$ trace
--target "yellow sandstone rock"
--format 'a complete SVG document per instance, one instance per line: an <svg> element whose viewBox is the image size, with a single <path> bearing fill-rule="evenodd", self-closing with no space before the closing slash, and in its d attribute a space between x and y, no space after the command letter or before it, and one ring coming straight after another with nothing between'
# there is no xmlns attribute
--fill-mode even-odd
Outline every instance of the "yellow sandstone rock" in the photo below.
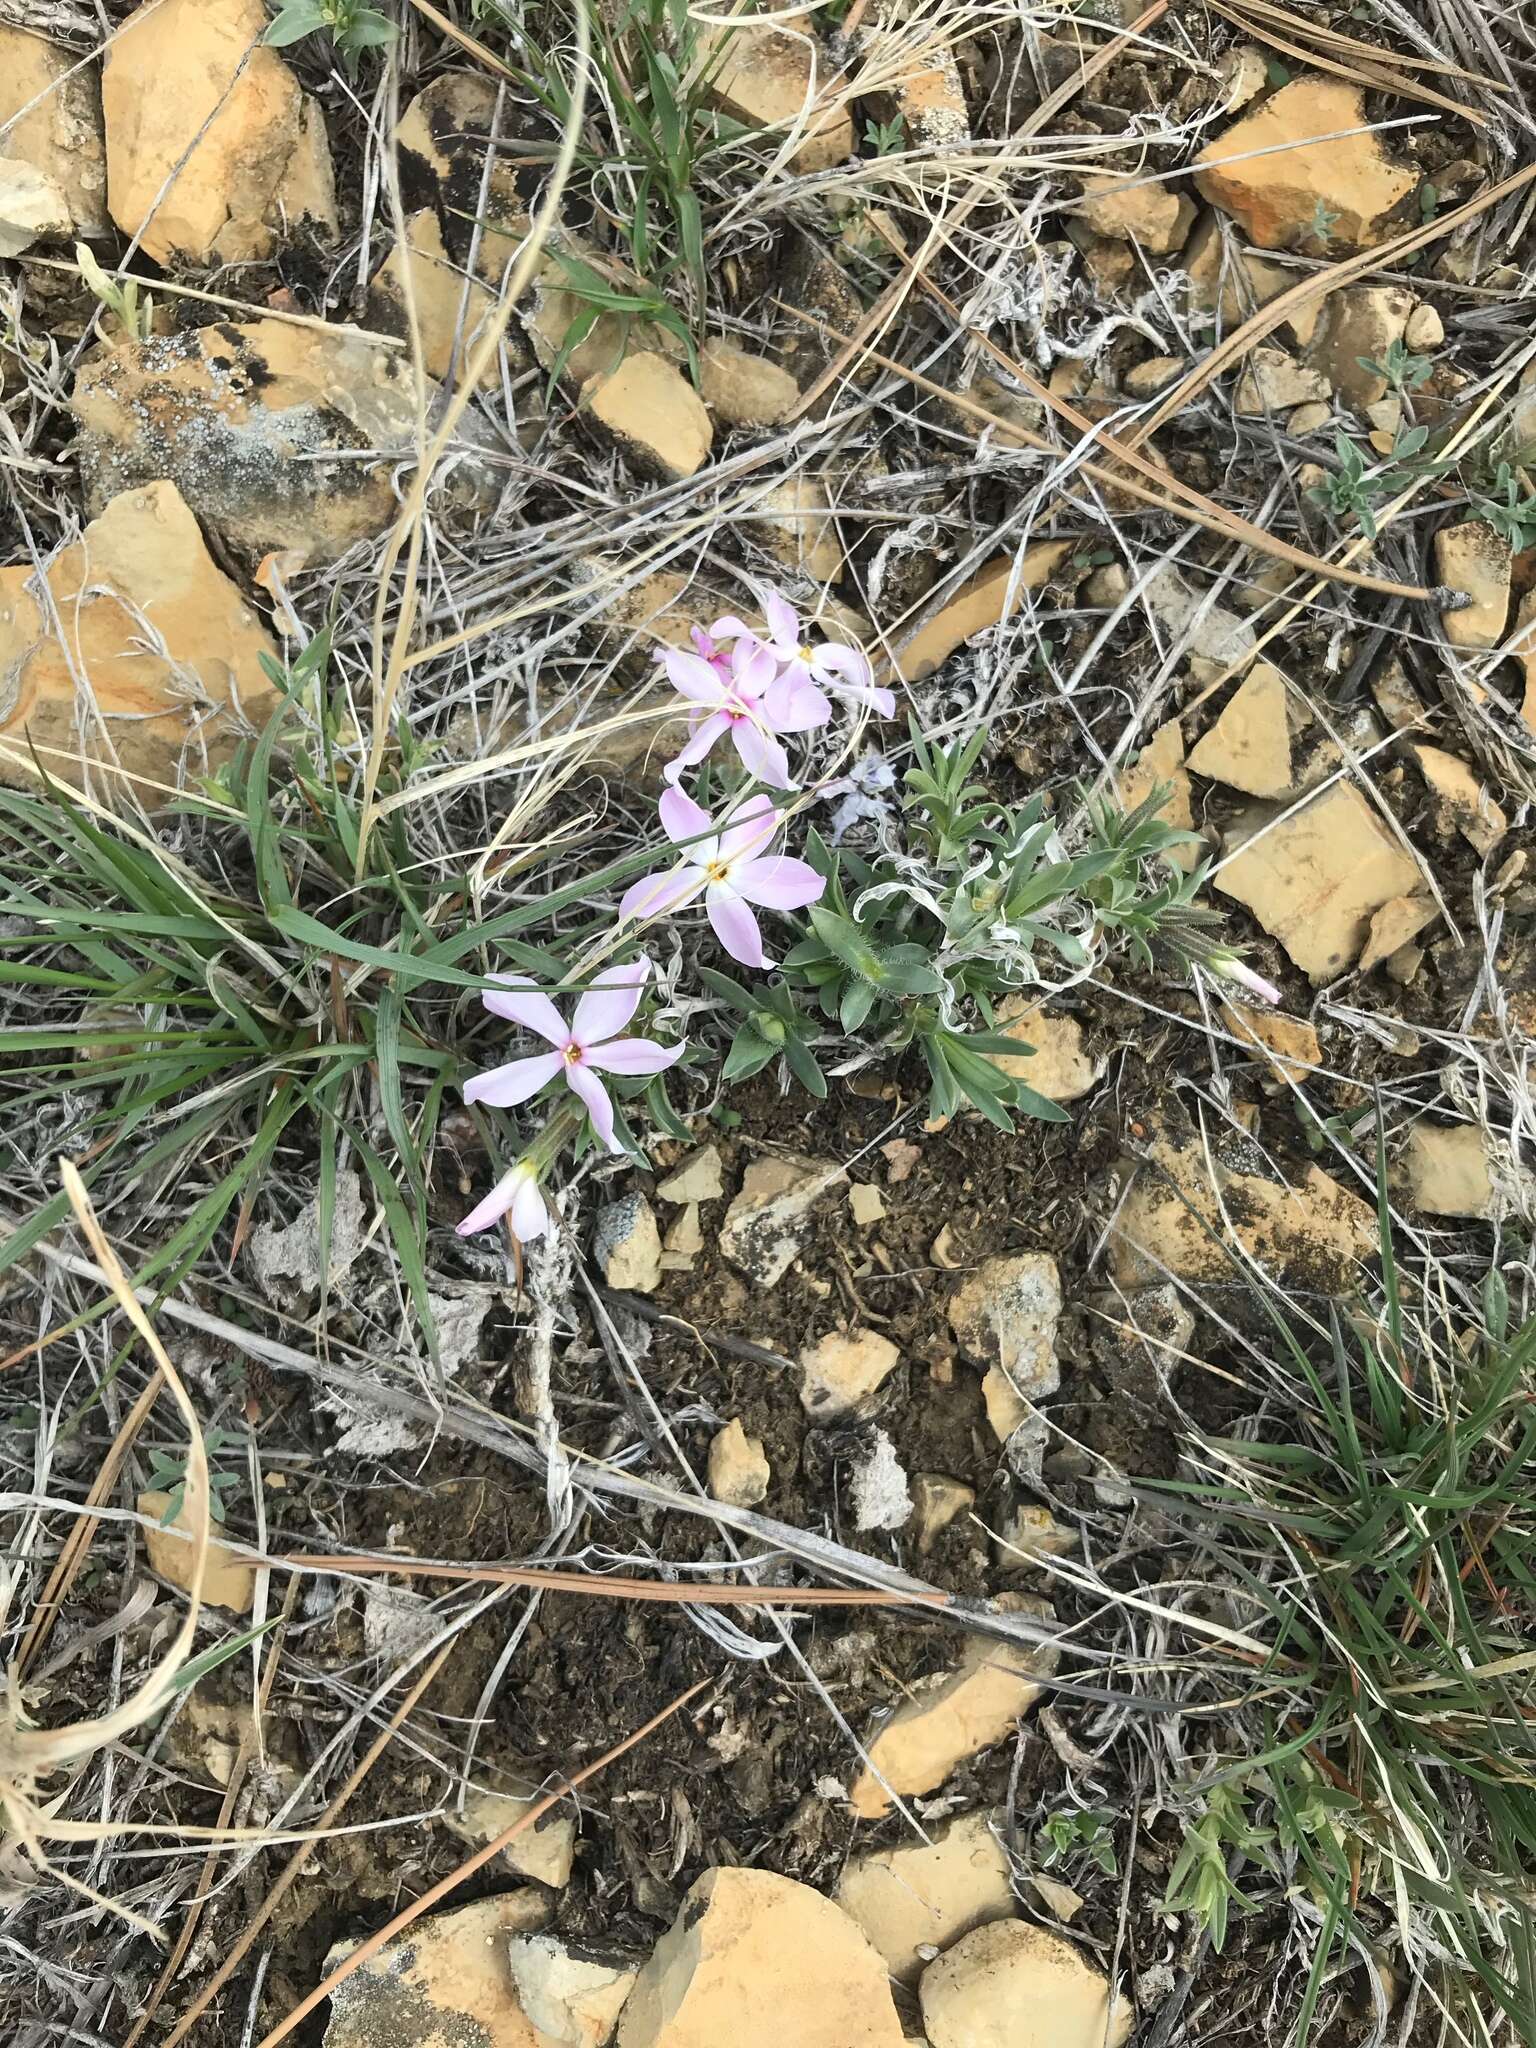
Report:
<svg viewBox="0 0 1536 2048"><path fill-rule="evenodd" d="M708 1869L691 1887L674 1922L641 1971L619 2020L616 2048L804 2048L903 2048L903 2033L881 1959L855 1923L836 1904L804 1885L761 1868Z"/></svg>
<svg viewBox="0 0 1536 2048"><path fill-rule="evenodd" d="M764 427L784 420L799 400L799 387L794 378L777 363L720 339L711 339L700 352L701 394L704 402L717 417L735 426Z"/></svg>
<svg viewBox="0 0 1536 2048"><path fill-rule="evenodd" d="M510 1940L542 1928L549 1917L544 1895L531 1886L418 1920L340 1983L331 1994L331 2012L324 2048L382 2048L383 2043L409 2044L409 2048L551 2048L548 2038L537 2030L518 2002L511 1969ZM344 1960L357 1943L347 1942L333 1948L326 1960L329 1968Z"/></svg>
<svg viewBox="0 0 1536 2048"><path fill-rule="evenodd" d="M826 1335L802 1353L799 1360L804 1376L800 1398L807 1412L820 1419L863 1411L900 1361L899 1347L877 1332L857 1328L847 1333L835 1332Z"/></svg>
<svg viewBox="0 0 1536 2048"><path fill-rule="evenodd" d="M1341 80L1306 74L1289 83L1207 144L1197 158L1196 185L1207 200L1234 215L1259 247L1330 255L1376 246L1392 233L1392 215L1419 185L1418 167L1393 162L1370 127L1361 89Z"/></svg>
<svg viewBox="0 0 1536 2048"><path fill-rule="evenodd" d="M1351 966L1364 946L1372 914L1395 897L1413 892L1420 878L1417 864L1386 830L1366 797L1353 784L1337 784L1286 817L1256 831L1215 870L1215 887L1249 907L1264 929L1279 940L1297 966L1320 983Z"/></svg>
<svg viewBox="0 0 1536 2048"><path fill-rule="evenodd" d="M1151 796L1158 787L1166 787L1168 791L1156 814L1168 825L1187 832L1193 828L1192 791L1185 759L1182 731L1177 719L1168 721L1154 733L1133 767L1120 774L1120 799L1125 810L1131 810ZM1174 846L1165 857L1188 873L1194 870L1203 854L1200 845L1194 841Z"/></svg>
<svg viewBox="0 0 1536 2048"><path fill-rule="evenodd" d="M984 1924L959 1940L925 1969L919 1989L924 2029L930 2048L1119 2048L1130 2032L1135 2013L1123 1996L1112 2003L1110 1982L1062 1937L1015 1919Z"/></svg>
<svg viewBox="0 0 1536 2048"><path fill-rule="evenodd" d="M66 230L89 239L107 234L110 224L106 206L106 172L99 83L94 65L80 65L78 54L39 35L6 23L0 30L0 156L29 163L59 190L67 210Z"/></svg>
<svg viewBox="0 0 1536 2048"><path fill-rule="evenodd" d="M1448 641L1457 649L1474 650L1494 647L1503 639L1509 608L1512 578L1512 552L1509 543L1482 521L1467 521L1441 530L1434 538L1435 575L1448 588L1470 594L1471 603L1441 614L1441 622Z"/></svg>
<svg viewBox="0 0 1536 2048"><path fill-rule="evenodd" d="M321 330L272 319L214 325L103 350L81 364L72 403L80 428L76 455L91 512L123 488L169 478L201 521L254 563L275 549L298 549L314 564L333 560L355 541L382 532L399 512L393 477L396 460L415 451L417 427L414 382L405 351L381 348L347 329Z"/></svg>
<svg viewBox="0 0 1536 2048"><path fill-rule="evenodd" d="M708 1455L708 1490L713 1498L728 1505L745 1508L756 1506L766 1497L771 1481L771 1470L761 1439L747 1435L739 1418L734 1418L711 1439Z"/></svg>
<svg viewBox="0 0 1536 2048"><path fill-rule="evenodd" d="M712 97L730 114L748 126L772 131L769 139L776 145L803 123L803 136L790 161L801 174L824 170L845 161L854 151L853 121L847 106L818 105L835 75L813 27L810 13L784 17L776 24L757 24L747 14L737 26L701 36L701 54L709 62L709 89Z"/></svg>
<svg viewBox="0 0 1536 2048"><path fill-rule="evenodd" d="M1012 615L1028 592L1041 588L1076 546L1070 541L1039 542L1027 548L1017 562L1012 555L998 557L959 588L938 610L897 645L897 672L902 681L919 681L933 672L963 643Z"/></svg>
<svg viewBox="0 0 1536 2048"><path fill-rule="evenodd" d="M921 1947L944 1948L977 1925L1017 1915L1008 1858L983 1812L955 1821L931 1843L899 1847L854 1858L845 1869L837 1894L838 1903L856 1921L883 1959L890 1974L902 1983L914 1983L924 1968Z"/></svg>
<svg viewBox="0 0 1536 2048"><path fill-rule="evenodd" d="M1343 1292L1355 1283L1357 1266L1376 1249L1376 1217L1370 1205L1313 1164L1292 1175L1288 1184L1209 1161L1199 1141L1162 1134L1148 1145L1146 1159L1114 1223L1116 1284L1129 1291L1171 1276L1188 1280L1232 1279L1236 1271L1227 1243L1233 1229L1248 1255L1278 1278L1290 1278L1323 1292Z"/></svg>
<svg viewBox="0 0 1536 2048"><path fill-rule="evenodd" d="M1287 683L1280 671L1263 660L1255 663L1218 718L1188 756L1189 769L1257 797L1284 796L1292 787L1292 753Z"/></svg>
<svg viewBox="0 0 1536 2048"><path fill-rule="evenodd" d="M26 785L38 779L32 753L49 776L80 788L92 763L91 784L113 802L125 795L124 776L147 807L162 805L189 780L223 765L241 737L260 732L277 705L277 690L262 670L260 656L277 657L277 648L261 622L210 556L196 521L173 484L163 482L114 497L75 545L60 552L46 572L48 603L39 603L30 564L0 569L0 779Z"/></svg>
<svg viewBox="0 0 1536 2048"><path fill-rule="evenodd" d="M160 1526L172 1499L168 1492L155 1490L138 1495L137 1511L155 1524L144 1532L150 1567L161 1577L185 1591L190 1590L195 1551L191 1537L193 1526L184 1503L168 1526ZM229 1546L215 1538L210 1541L202 1589L202 1601L240 1614L249 1613L254 1603L255 1567L239 1560Z"/></svg>
<svg viewBox="0 0 1536 2048"><path fill-rule="evenodd" d="M914 1682L907 1699L865 1744L874 1769L861 1771L850 1793L850 1805L860 1819L878 1819L889 1810L890 1800L881 1778L903 1799L934 1791L961 1764L1013 1733L1017 1721L1038 1701L1057 1665L1058 1654L1051 1644L1028 1645L975 1634L967 1638L955 1669ZM1002 1595L994 1605L1003 1611L1049 1617L1045 1603L1020 1595Z"/></svg>
<svg viewBox="0 0 1536 2048"><path fill-rule="evenodd" d="M993 1056L1004 1073L1022 1082L1051 1101L1062 1104L1078 1100L1096 1084L1104 1068L1085 1053L1083 1028L1076 1018L1033 1005L1023 994L1008 997L997 1011L997 1026L1006 1036L1019 1039L1033 1049L1027 1054Z"/></svg>
<svg viewBox="0 0 1536 2048"><path fill-rule="evenodd" d="M1095 234L1116 240L1135 243L1151 254L1166 255L1177 251L1186 240L1197 211L1194 203L1183 191L1142 174L1105 172L1086 175L1084 193L1075 210Z"/></svg>
<svg viewBox="0 0 1536 2048"><path fill-rule="evenodd" d="M102 78L110 215L125 235L138 236L144 251L158 262L260 261L306 219L329 235L337 231L334 185L323 117L282 57L262 41L271 18L261 0L146 0L107 41Z"/></svg>
<svg viewBox="0 0 1536 2048"><path fill-rule="evenodd" d="M628 353L616 369L590 378L582 387L582 408L607 430L639 468L664 478L679 479L694 475L709 457L714 433L708 411L684 374L662 354L648 350Z"/></svg>

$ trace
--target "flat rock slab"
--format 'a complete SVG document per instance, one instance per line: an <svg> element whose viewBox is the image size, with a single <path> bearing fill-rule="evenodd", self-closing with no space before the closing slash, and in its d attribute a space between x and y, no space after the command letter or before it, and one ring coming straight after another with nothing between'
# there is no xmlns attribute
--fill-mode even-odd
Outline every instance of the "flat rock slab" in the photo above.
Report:
<svg viewBox="0 0 1536 2048"><path fill-rule="evenodd" d="M620 2018L615 2048L813 2048L903 2048L904 2037L882 1961L855 1922L828 1898L793 1880L760 1869L723 1868L706 1871L691 1887L674 1922L642 1969Z"/></svg>
<svg viewBox="0 0 1536 2048"><path fill-rule="evenodd" d="M346 329L325 330L267 318L118 344L81 364L72 403L79 428L77 455L88 508L94 516L121 489L172 480L202 523L252 562L275 550L297 550L313 564L332 561L356 541L382 533L399 511L391 470L416 448L416 408L411 367L404 351L384 348Z"/></svg>

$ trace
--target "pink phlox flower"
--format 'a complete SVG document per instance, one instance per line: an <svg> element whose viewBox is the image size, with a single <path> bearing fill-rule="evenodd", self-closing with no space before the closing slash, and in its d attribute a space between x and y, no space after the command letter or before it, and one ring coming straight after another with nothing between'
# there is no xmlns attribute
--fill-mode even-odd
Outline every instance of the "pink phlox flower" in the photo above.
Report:
<svg viewBox="0 0 1536 2048"><path fill-rule="evenodd" d="M768 786L793 789L787 756L775 733L804 729L791 718L775 717L764 699L777 676L777 665L770 653L743 641L723 657L670 649L660 657L667 676L679 693L689 701L692 732L683 749L664 771L667 781L675 782L685 768L705 758L719 738L728 735L746 770Z"/></svg>
<svg viewBox="0 0 1536 2048"><path fill-rule="evenodd" d="M1207 964L1214 973L1242 988L1251 995L1268 1004L1278 1006L1282 1000L1282 994L1278 987L1261 976L1232 952L1217 951L1210 955Z"/></svg>
<svg viewBox="0 0 1536 2048"><path fill-rule="evenodd" d="M874 686L872 665L861 650L845 643L827 642L815 647L807 640L798 613L780 593L764 589L759 592L768 631L762 636L734 615L721 618L709 629L712 641L748 642L768 650L779 665L779 673L767 694L770 716L808 714L819 709L819 716L805 716L805 724L793 726L778 722L779 730L799 730L826 722L831 710L826 691L872 708L883 719L895 715L895 696L890 689Z"/></svg>
<svg viewBox="0 0 1536 2048"><path fill-rule="evenodd" d="M620 1036L634 1015L652 963L643 958L601 971L577 1003L569 1028L552 1001L523 975L497 975L498 986L482 992L482 1003L494 1015L516 1023L546 1039L554 1049L547 1053L523 1057L472 1078L463 1091L465 1100L506 1108L526 1100L559 1075L580 1099L601 1142L613 1153L624 1149L615 1139L613 1105L598 1074L651 1075L668 1069L682 1055L683 1045L669 1048L649 1039Z"/></svg>
<svg viewBox="0 0 1536 2048"><path fill-rule="evenodd" d="M536 1168L527 1160L519 1160L495 1185L490 1192L457 1226L457 1235L466 1236L489 1228L505 1215L509 1217L512 1233L522 1244L532 1241L545 1234L550 1222L549 1210L539 1189Z"/></svg>
<svg viewBox="0 0 1536 2048"><path fill-rule="evenodd" d="M669 840L685 849L682 866L644 877L631 886L620 903L621 918L642 917L672 912L702 894L710 924L727 952L746 967L765 968L772 964L764 952L761 931L751 905L778 910L799 909L821 898L826 880L803 860L765 853L781 824L781 813L760 793L733 810L720 826L695 802L675 786L664 793L658 810Z"/></svg>

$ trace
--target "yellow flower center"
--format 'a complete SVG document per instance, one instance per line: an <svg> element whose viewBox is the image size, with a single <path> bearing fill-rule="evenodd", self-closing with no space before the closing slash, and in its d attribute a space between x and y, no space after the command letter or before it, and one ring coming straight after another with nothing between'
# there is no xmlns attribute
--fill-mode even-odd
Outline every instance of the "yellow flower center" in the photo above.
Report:
<svg viewBox="0 0 1536 2048"><path fill-rule="evenodd" d="M729 864L716 858L706 864L705 871L708 880L712 882L723 882L729 879Z"/></svg>

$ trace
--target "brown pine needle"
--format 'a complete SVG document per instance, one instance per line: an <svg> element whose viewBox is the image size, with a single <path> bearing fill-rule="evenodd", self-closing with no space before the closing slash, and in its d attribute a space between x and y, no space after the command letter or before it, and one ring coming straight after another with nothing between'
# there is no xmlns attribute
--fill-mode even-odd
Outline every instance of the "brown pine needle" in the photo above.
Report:
<svg viewBox="0 0 1536 2048"><path fill-rule="evenodd" d="M952 1596L939 1592L910 1592L832 1587L741 1586L729 1584L683 1584L625 1576L511 1566L430 1562L363 1556L292 1553L258 1560L276 1569L448 1579L458 1583L496 1583L549 1592L667 1604L722 1606L952 1606Z"/></svg>

